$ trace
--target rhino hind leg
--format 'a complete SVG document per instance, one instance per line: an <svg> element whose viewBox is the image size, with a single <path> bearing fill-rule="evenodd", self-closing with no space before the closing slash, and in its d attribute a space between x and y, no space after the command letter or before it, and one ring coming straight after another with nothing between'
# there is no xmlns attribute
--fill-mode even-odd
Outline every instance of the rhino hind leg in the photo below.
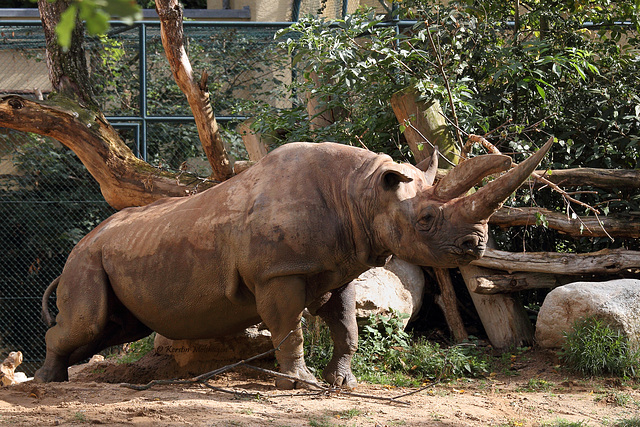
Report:
<svg viewBox="0 0 640 427"><path fill-rule="evenodd" d="M83 275L84 281L77 280L72 273L62 277L57 293L57 305L59 309L55 325L48 330L45 337L46 345L46 356L44 364L34 375L34 380L38 382L58 382L68 380L68 367L89 357L110 346L135 340L148 335L151 331L134 317L117 299L110 288L107 276L101 269L95 269L91 275Z"/></svg>
<svg viewBox="0 0 640 427"><path fill-rule="evenodd" d="M304 361L303 336L300 323L305 304L306 292L305 283L301 278L293 276L274 278L256 291L256 301L258 313L271 332L273 345L280 350L276 352L276 358L280 366L281 373L314 383L318 381L308 369ZM303 382L285 378L277 378L276 387L282 389L307 388L307 384Z"/></svg>
<svg viewBox="0 0 640 427"><path fill-rule="evenodd" d="M351 370L351 360L357 349L358 339L358 330L355 313L355 288L351 283L333 291L331 296L316 312L325 322L329 328L334 346L332 358L323 371L323 377L330 385L353 389L357 386L357 380Z"/></svg>

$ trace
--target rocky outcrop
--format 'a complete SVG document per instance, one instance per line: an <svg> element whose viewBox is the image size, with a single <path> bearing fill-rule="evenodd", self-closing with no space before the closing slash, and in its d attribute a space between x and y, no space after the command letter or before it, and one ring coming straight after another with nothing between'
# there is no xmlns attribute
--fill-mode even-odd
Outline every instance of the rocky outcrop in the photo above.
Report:
<svg viewBox="0 0 640 427"><path fill-rule="evenodd" d="M542 348L560 348L564 342L564 333L570 331L574 322L579 319L591 316L598 316L617 328L628 337L632 346L640 349L640 280L634 279L621 279L604 282L575 282L557 288L550 292L545 299L538 316L536 327L536 341Z"/></svg>

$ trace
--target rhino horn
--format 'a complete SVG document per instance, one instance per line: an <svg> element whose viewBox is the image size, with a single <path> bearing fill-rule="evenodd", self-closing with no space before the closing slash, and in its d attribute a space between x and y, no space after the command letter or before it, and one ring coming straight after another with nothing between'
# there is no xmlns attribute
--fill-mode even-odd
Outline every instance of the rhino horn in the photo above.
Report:
<svg viewBox="0 0 640 427"><path fill-rule="evenodd" d="M472 158L461 163L454 168L437 183L434 189L434 196L442 200L450 200L461 196L465 194L474 186L480 183L483 178L489 175L505 171L511 167L512 162L509 156L494 154L488 154Z"/></svg>
<svg viewBox="0 0 640 427"><path fill-rule="evenodd" d="M551 137L540 150L502 176L479 189L476 193L465 197L464 202L465 209L463 209L467 218L474 222L488 219L502 204L530 175L536 168L550 148L553 144L555 138Z"/></svg>
<svg viewBox="0 0 640 427"><path fill-rule="evenodd" d="M431 156L423 160L415 166L420 170L423 171L428 185L433 185L437 173L438 165L438 161L439 151L437 146L433 146L435 147Z"/></svg>

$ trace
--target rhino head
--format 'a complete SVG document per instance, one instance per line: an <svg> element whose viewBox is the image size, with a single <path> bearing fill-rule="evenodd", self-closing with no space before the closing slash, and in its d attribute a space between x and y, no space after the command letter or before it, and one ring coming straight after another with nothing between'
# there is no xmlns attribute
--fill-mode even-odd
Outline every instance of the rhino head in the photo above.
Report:
<svg viewBox="0 0 640 427"><path fill-rule="evenodd" d="M457 166L435 185L433 185L437 169L438 153L434 151L433 156L415 167L407 164L387 164L380 169L378 177L379 182L377 199L381 203L374 218L375 241L389 252L411 263L424 266L452 267L466 264L481 257L485 252L488 236L488 219L502 204L533 172L553 143L552 137L539 151L514 168L509 156L492 154L479 156L463 162ZM471 188L481 182L486 176L508 170L505 174L483 186L473 194L467 194Z"/></svg>

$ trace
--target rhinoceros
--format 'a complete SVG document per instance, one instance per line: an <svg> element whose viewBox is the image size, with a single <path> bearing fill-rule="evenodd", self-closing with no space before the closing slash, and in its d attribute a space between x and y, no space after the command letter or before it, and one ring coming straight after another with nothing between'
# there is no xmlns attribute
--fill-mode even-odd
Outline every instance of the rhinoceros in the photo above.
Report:
<svg viewBox="0 0 640 427"><path fill-rule="evenodd" d="M86 235L71 252L62 273L45 291L42 314L51 326L46 334L46 360L34 377L41 382L68 380L68 367L110 346L137 340L155 331L170 339L196 339L218 337L235 333L262 321L270 330L281 372L306 381L316 381L303 360L303 335L299 327L304 308L324 319L329 328L334 344L333 356L323 373L323 379L334 385L352 388L358 385L350 366L357 344L353 279L373 266L382 266L391 254L420 266L454 267L482 257L487 239L487 219L503 202L530 175L552 144L552 139L542 149L514 168L509 156L490 154L464 161L433 186L437 168L437 152L417 166L397 163L390 157L359 148L333 143L290 143L276 149L250 169L202 193L187 197L163 199L147 206L127 208L111 216ZM468 196L467 191L488 175L512 169ZM53 323L48 307L48 298L56 290L58 313ZM301 382L279 377L275 384L281 388L293 388Z"/></svg>

